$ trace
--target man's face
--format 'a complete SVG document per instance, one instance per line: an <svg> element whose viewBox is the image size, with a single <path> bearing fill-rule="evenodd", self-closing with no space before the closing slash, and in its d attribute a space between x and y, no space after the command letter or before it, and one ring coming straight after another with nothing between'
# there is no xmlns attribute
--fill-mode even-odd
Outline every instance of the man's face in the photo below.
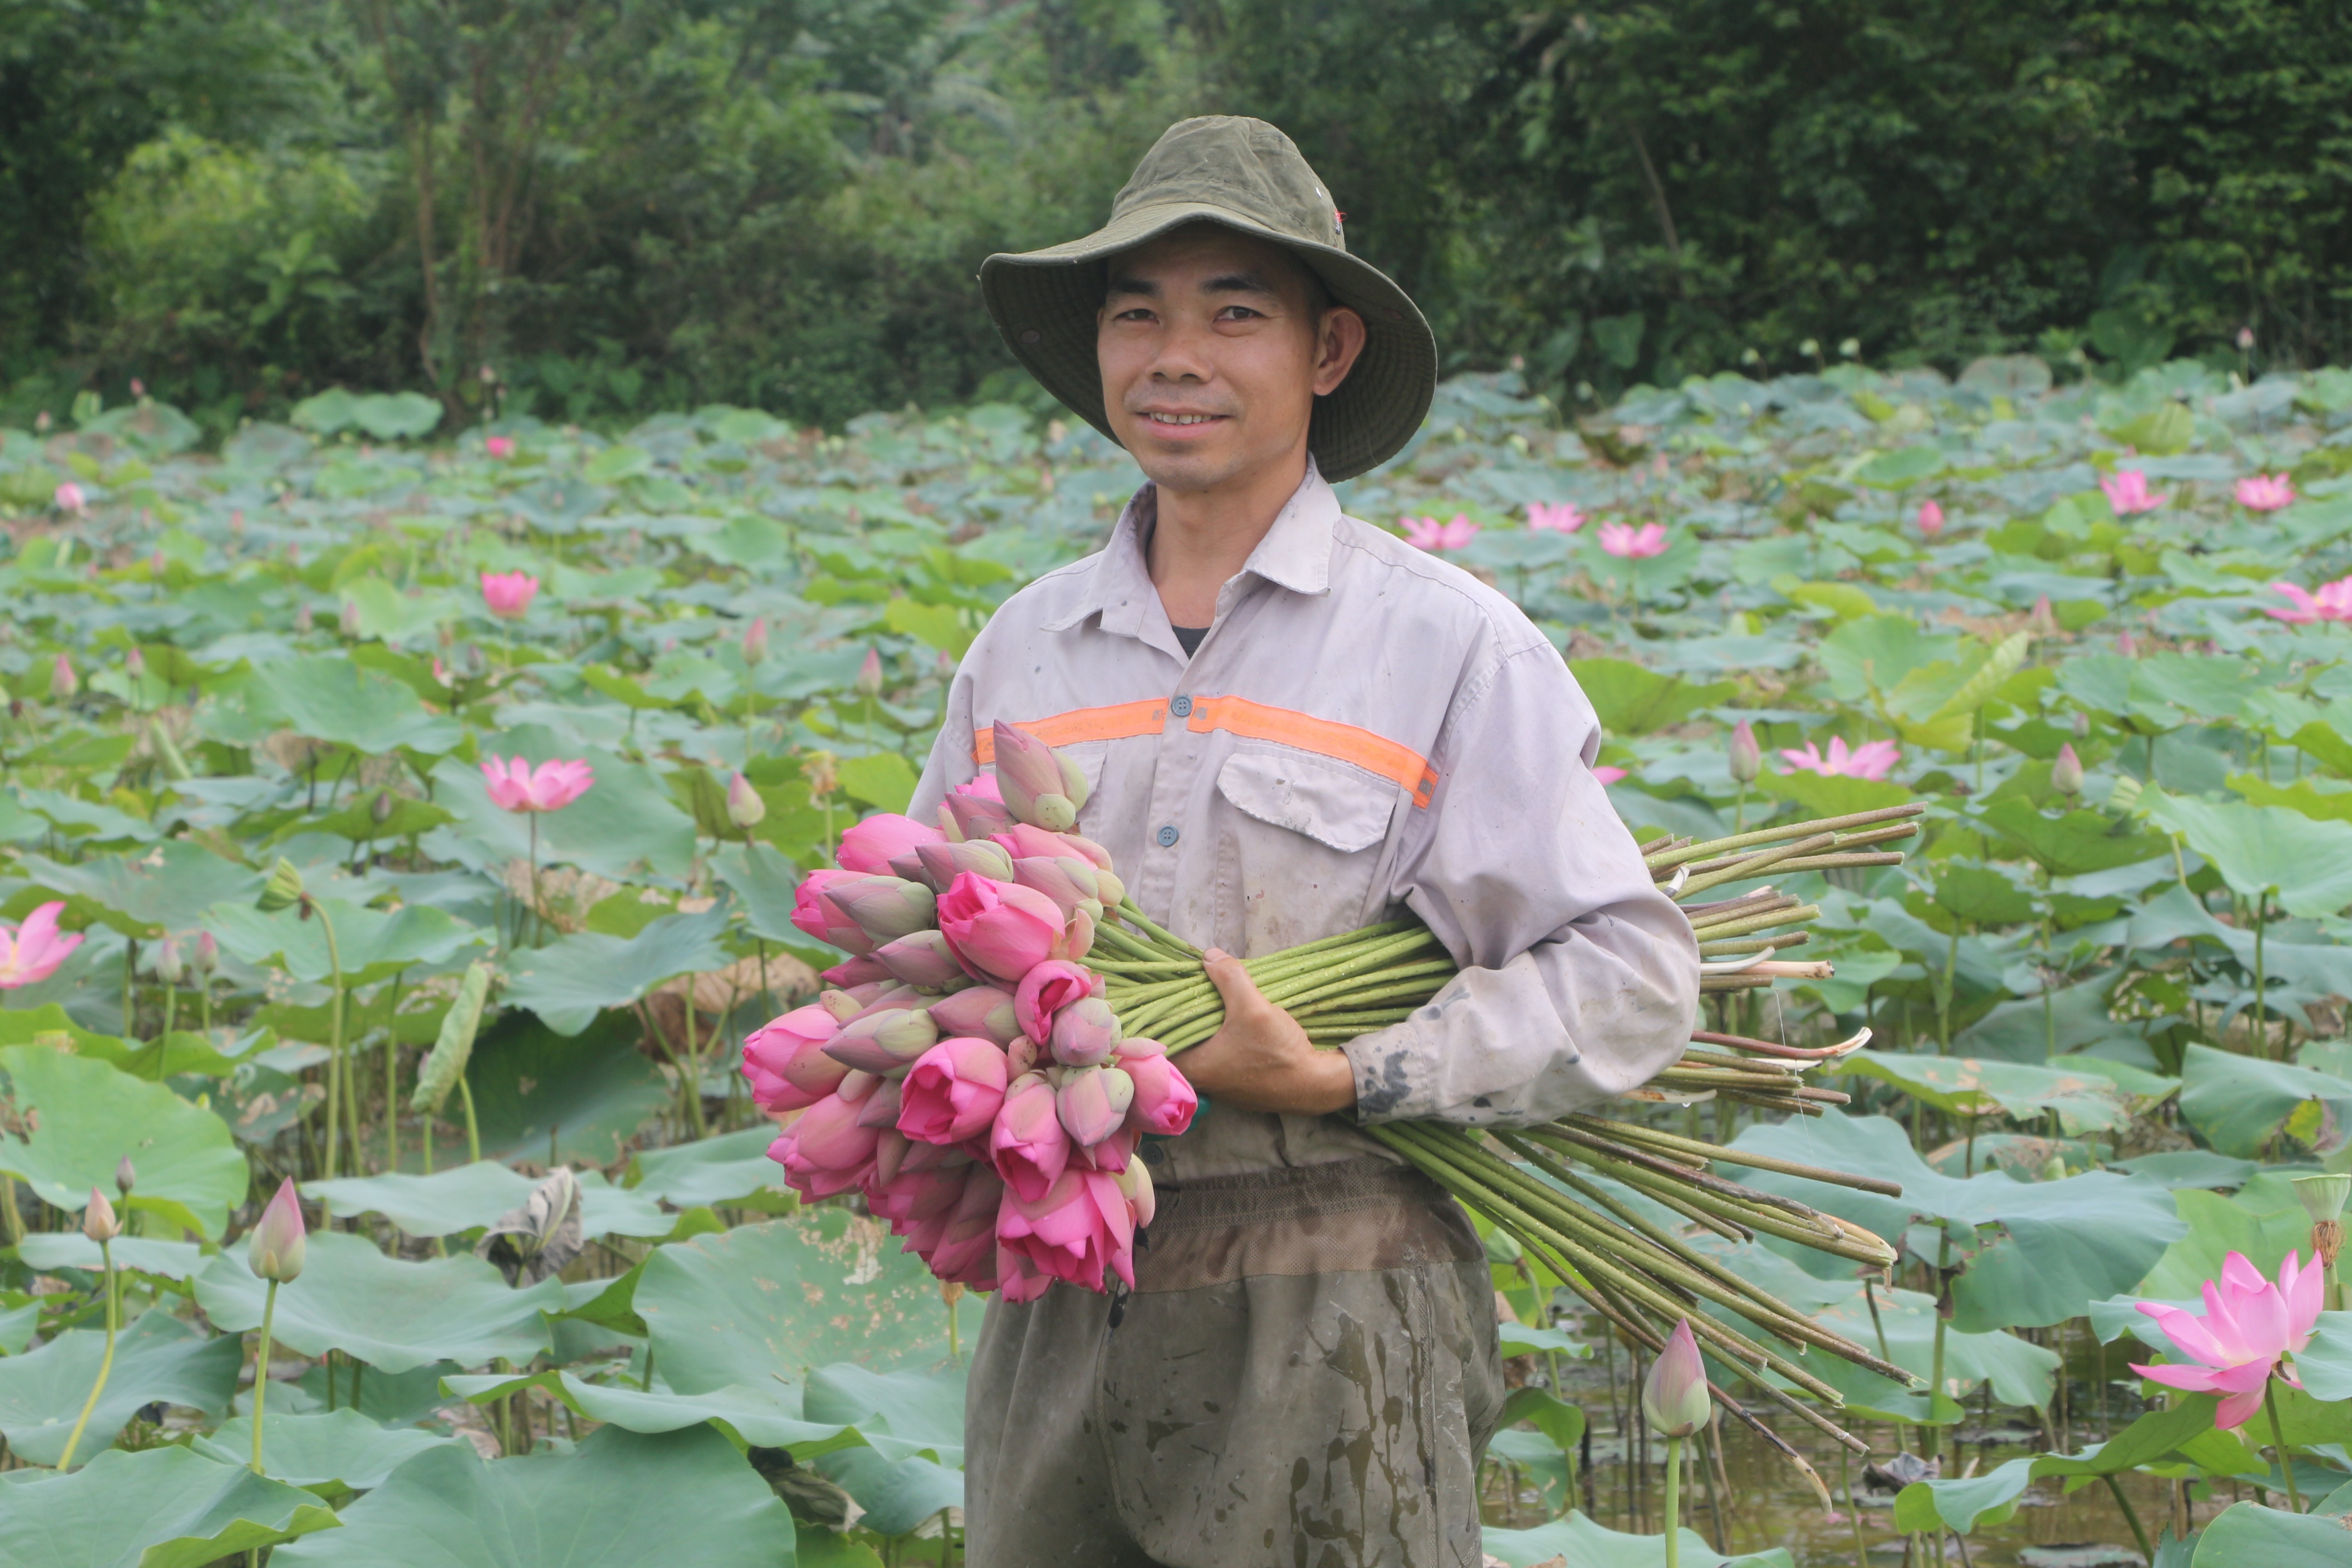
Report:
<svg viewBox="0 0 2352 1568"><path fill-rule="evenodd" d="M1219 226L1203 224L1181 228L1114 259L1098 322L1097 353L1108 418L1121 442L1154 482L1177 490L1210 490L1284 462L1304 447L1315 396L1337 388L1351 366L1364 339L1360 320L1345 307L1323 309L1321 286L1288 249Z"/></svg>

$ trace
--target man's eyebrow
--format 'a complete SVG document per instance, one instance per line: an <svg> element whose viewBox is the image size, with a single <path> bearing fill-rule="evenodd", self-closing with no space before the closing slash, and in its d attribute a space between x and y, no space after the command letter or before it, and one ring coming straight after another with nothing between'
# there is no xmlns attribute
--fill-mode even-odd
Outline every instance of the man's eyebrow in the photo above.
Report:
<svg viewBox="0 0 2352 1568"><path fill-rule="evenodd" d="M1110 279L1107 289L1107 297L1134 296L1145 298L1157 298L1160 292L1157 283L1148 279L1129 275L1120 275Z"/></svg>
<svg viewBox="0 0 2352 1568"><path fill-rule="evenodd" d="M1279 298L1279 290L1262 274L1252 270L1219 275L1209 279L1202 286L1204 293L1250 293Z"/></svg>

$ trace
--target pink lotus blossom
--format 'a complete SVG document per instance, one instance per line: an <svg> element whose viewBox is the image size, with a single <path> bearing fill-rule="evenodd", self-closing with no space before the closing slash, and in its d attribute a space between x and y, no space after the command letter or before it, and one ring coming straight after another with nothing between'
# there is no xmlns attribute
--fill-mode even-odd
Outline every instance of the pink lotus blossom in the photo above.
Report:
<svg viewBox="0 0 2352 1568"><path fill-rule="evenodd" d="M1053 1019L1049 1045L1052 1058L1062 1066L1075 1068L1098 1066L1109 1061L1121 1035L1118 1021L1108 1003L1097 996L1086 996L1062 1010Z"/></svg>
<svg viewBox="0 0 2352 1568"><path fill-rule="evenodd" d="M870 698L878 696L884 689L885 678L878 648L868 647L853 686L858 693Z"/></svg>
<svg viewBox="0 0 2352 1568"><path fill-rule="evenodd" d="M297 1279L304 1268L308 1233L296 1188L290 1177L286 1177L247 1236L247 1267L256 1277L283 1284Z"/></svg>
<svg viewBox="0 0 2352 1568"><path fill-rule="evenodd" d="M2352 622L2352 575L2321 586L2315 595L2295 584L2284 582L2273 583L2272 588L2294 601L2291 608L2267 608L2264 613L2281 621L2302 624L2327 621Z"/></svg>
<svg viewBox="0 0 2352 1568"><path fill-rule="evenodd" d="M1794 772L1811 772L1825 776L1844 776L1880 781L1900 760L1900 750L1893 741L1873 741L1849 751L1843 737L1832 737L1825 758L1811 741L1801 750L1782 749L1780 754Z"/></svg>
<svg viewBox="0 0 2352 1568"><path fill-rule="evenodd" d="M967 982L970 977L946 943L943 934L934 929L917 930L877 946L870 958L891 977L908 985L937 991ZM866 959L852 959L853 963L866 963Z"/></svg>
<svg viewBox="0 0 2352 1568"><path fill-rule="evenodd" d="M767 618L763 616L755 617L744 633L740 647L746 663L755 665L764 660L769 650L770 632Z"/></svg>
<svg viewBox="0 0 2352 1568"><path fill-rule="evenodd" d="M1608 764L1596 764L1591 771L1594 778L1604 786L1621 782L1628 776L1628 771L1624 768Z"/></svg>
<svg viewBox="0 0 2352 1568"><path fill-rule="evenodd" d="M993 1166L1014 1195L1040 1199L1067 1168L1072 1149L1058 1113L1055 1089L1041 1073L1030 1072L1011 1082L990 1133L990 1154Z"/></svg>
<svg viewBox="0 0 2352 1568"><path fill-rule="evenodd" d="M985 774L989 781L989 793L962 790L950 794L941 804L938 823L948 839L957 841L980 839L1008 833L1015 825L1013 816L996 793L995 780Z"/></svg>
<svg viewBox="0 0 2352 1568"><path fill-rule="evenodd" d="M58 922L66 902L58 900L38 906L14 930L0 925L0 991L27 986L47 979L85 940L81 933L59 933Z"/></svg>
<svg viewBox="0 0 2352 1568"><path fill-rule="evenodd" d="M974 1036L986 1038L1000 1047L1008 1047L1020 1033L1014 998L1005 991L986 985L973 985L929 1004L927 1009L942 1036Z"/></svg>
<svg viewBox="0 0 2352 1568"><path fill-rule="evenodd" d="M593 783L593 768L586 760L551 760L531 768L521 756L504 760L493 753L480 765L493 802L501 808L515 813L544 813L562 809L584 795Z"/></svg>
<svg viewBox="0 0 2352 1568"><path fill-rule="evenodd" d="M1002 803L1003 797L993 773L978 774L971 780L958 786L950 793L956 795L970 796Z"/></svg>
<svg viewBox="0 0 2352 1568"><path fill-rule="evenodd" d="M827 890L836 884L856 879L859 873L821 868L804 877L797 888L792 923L813 938L858 955L871 952L873 943L847 913L826 898Z"/></svg>
<svg viewBox="0 0 2352 1568"><path fill-rule="evenodd" d="M1451 521L1442 523L1433 517L1405 517L1401 520L1409 543L1424 551L1434 552L1461 549L1468 545L1478 534L1480 528L1465 514L1457 514Z"/></svg>
<svg viewBox="0 0 2352 1568"><path fill-rule="evenodd" d="M1630 559L1654 557L1663 554L1668 547L1666 533L1663 525L1655 522L1645 523L1637 529L1631 525L1618 522L1605 522L1600 525L1599 539L1603 552L1614 557Z"/></svg>
<svg viewBox="0 0 2352 1568"><path fill-rule="evenodd" d="M1127 1199L1113 1176L1094 1171L1066 1170L1045 1194L1031 1200L1013 1193L1000 1210L996 1230L1001 1247L1026 1259L1040 1274L1092 1290L1102 1292L1107 1271L1132 1287L1133 1215Z"/></svg>
<svg viewBox="0 0 2352 1568"><path fill-rule="evenodd" d="M2309 1341L2324 1302L2324 1270L2315 1256L2307 1267L2298 1267L2298 1253L2288 1252L2273 1284L2241 1253L2227 1254L2220 1280L2206 1281L2201 1291L2207 1310L2202 1316L2160 1303L2140 1301L2137 1310L2155 1320L2179 1352L2198 1363L2133 1364L2131 1370L2168 1387L2223 1394L2215 1415L2217 1426L2226 1429L2242 1426L2261 1406L2273 1372L2294 1386L2302 1386L2292 1370L2280 1367L2282 1358L2302 1352Z"/></svg>
<svg viewBox="0 0 2352 1568"><path fill-rule="evenodd" d="M877 947L933 926L938 896L926 885L887 875L853 878L831 883L825 895L835 907L851 919Z"/></svg>
<svg viewBox="0 0 2352 1568"><path fill-rule="evenodd" d="M485 439L485 448L488 457L501 460L510 458L516 450L516 443L512 437L504 436L490 436Z"/></svg>
<svg viewBox="0 0 2352 1568"><path fill-rule="evenodd" d="M862 1104L845 1101L836 1094L824 1097L803 1113L792 1129L772 1144L768 1154L785 1167L788 1184L810 1198L829 1196L863 1185L872 1171L880 1131L857 1124Z"/></svg>
<svg viewBox="0 0 2352 1568"><path fill-rule="evenodd" d="M2281 473L2276 475L2258 474L2239 479L2234 485L2235 500L2242 506L2258 512L2270 512L2292 505L2297 499L2289 475Z"/></svg>
<svg viewBox="0 0 2352 1568"><path fill-rule="evenodd" d="M1085 997L1100 994L1104 987L1100 979L1084 966L1064 960L1050 960L1034 964L1021 978L1015 989L1015 1019L1023 1034L1042 1045L1049 1037L1055 1014Z"/></svg>
<svg viewBox="0 0 2352 1568"><path fill-rule="evenodd" d="M989 1040L968 1037L940 1040L915 1062L903 1084L897 1127L907 1137L935 1144L960 1143L989 1131L1004 1100L1010 1079L1005 1051Z"/></svg>
<svg viewBox="0 0 2352 1568"><path fill-rule="evenodd" d="M79 514L86 510L87 499L80 486L72 480L60 482L56 488L53 498L56 507L61 511Z"/></svg>
<svg viewBox="0 0 2352 1568"><path fill-rule="evenodd" d="M1932 538L1941 531L1945 524L1945 512L1938 502L1931 499L1923 502L1917 510L1916 522L1920 532L1925 536Z"/></svg>
<svg viewBox="0 0 2352 1568"><path fill-rule="evenodd" d="M53 666L50 695L60 700L70 700L78 692L80 687L79 677L67 654L59 652Z"/></svg>
<svg viewBox="0 0 2352 1568"><path fill-rule="evenodd" d="M526 573L518 571L505 574L480 574L480 586L487 607L493 616L504 619L519 619L525 616L541 585L540 580Z"/></svg>
<svg viewBox="0 0 2352 1568"><path fill-rule="evenodd" d="M1001 1179L985 1164L975 1163L941 1174L941 1182L961 1181L952 1209L909 1228L905 1251L919 1256L940 1279L985 1290L995 1289L996 1223L1005 1193Z"/></svg>
<svg viewBox="0 0 2352 1568"><path fill-rule="evenodd" d="M998 1239L994 1271L1000 1299L1009 1303L1020 1304L1041 1299L1055 1282L1053 1278L1039 1271L1026 1256L1011 1248Z"/></svg>
<svg viewBox="0 0 2352 1568"><path fill-rule="evenodd" d="M839 1024L822 1005L809 1005L784 1014L746 1037L742 1051L743 1069L755 1100L763 1111L777 1112L805 1109L834 1091L849 1069L822 1050L838 1031Z"/></svg>
<svg viewBox="0 0 2352 1568"><path fill-rule="evenodd" d="M1584 514L1572 503L1530 502L1527 508L1529 530L1537 531L1549 531L1570 534L1578 531L1586 521Z"/></svg>
<svg viewBox="0 0 2352 1568"><path fill-rule="evenodd" d="M1067 955L1063 916L1050 899L1032 889L966 873L959 876L936 903L939 925L960 959L977 973L1003 984L1017 985L1032 968L1050 957Z"/></svg>
<svg viewBox="0 0 2352 1568"><path fill-rule="evenodd" d="M2099 484L2116 515L2119 517L2134 515L2156 510L2168 500L2168 494L2155 494L2150 491L2145 474L2138 469L2127 469L2099 479Z"/></svg>
<svg viewBox="0 0 2352 1568"><path fill-rule="evenodd" d="M871 983L894 982L896 978L888 967L879 963L870 953L855 955L819 973L820 976L829 985L844 991Z"/></svg>
<svg viewBox="0 0 2352 1568"><path fill-rule="evenodd" d="M1100 1143L1120 1129L1133 1100L1133 1081L1122 1069L1113 1067L1087 1067L1067 1070L1056 1093L1057 1113L1073 1143L1086 1149Z"/></svg>
<svg viewBox="0 0 2352 1568"><path fill-rule="evenodd" d="M1678 1321L1664 1349L1654 1361L1642 1390L1643 1411L1653 1430L1667 1437L1687 1437L1706 1426L1711 1415L1711 1401L1703 1358L1686 1318Z"/></svg>
<svg viewBox="0 0 2352 1568"><path fill-rule="evenodd" d="M1115 1059L1133 1082L1134 1091L1128 1115L1129 1126L1140 1131L1172 1137L1187 1131L1198 1108L1197 1095L1184 1076L1158 1042L1139 1037L1121 1041L1115 1050Z"/></svg>
<svg viewBox="0 0 2352 1568"><path fill-rule="evenodd" d="M912 855L895 856L891 863L893 871L944 891L959 875L971 873L997 881L1015 881L1013 858L992 838L963 841L928 843L918 846Z"/></svg>

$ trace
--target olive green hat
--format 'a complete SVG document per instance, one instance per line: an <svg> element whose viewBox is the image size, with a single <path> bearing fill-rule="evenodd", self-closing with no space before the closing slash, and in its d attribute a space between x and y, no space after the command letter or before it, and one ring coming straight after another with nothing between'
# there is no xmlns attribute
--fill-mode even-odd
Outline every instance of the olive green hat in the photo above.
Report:
<svg viewBox="0 0 2352 1568"><path fill-rule="evenodd" d="M1114 202L1110 221L1087 237L1028 253L991 255L980 272L984 301L1010 350L1049 392L1105 435L1117 439L1106 417L1097 357L1097 319L1107 291L1108 258L1186 223L1207 220L1287 247L1319 277L1333 299L1360 313L1369 331L1363 353L1340 387L1317 401L1307 439L1319 472L1332 482L1357 476L1392 456L1411 438L1427 413L1436 380L1436 348L1430 328L1409 297L1383 273L1348 252L1334 201L1291 140L1275 126L1249 117L1213 116L1185 120L1170 128L1149 151Z"/></svg>

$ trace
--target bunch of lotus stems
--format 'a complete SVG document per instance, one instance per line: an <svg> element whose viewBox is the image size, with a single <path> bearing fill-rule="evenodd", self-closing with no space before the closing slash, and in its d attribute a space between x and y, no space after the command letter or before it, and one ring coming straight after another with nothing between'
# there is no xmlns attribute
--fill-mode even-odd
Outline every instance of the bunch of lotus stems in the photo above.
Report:
<svg viewBox="0 0 2352 1568"><path fill-rule="evenodd" d="M1608 1116L1574 1112L1537 1127L1504 1131L1405 1121L1367 1130L1514 1240L1632 1343L1660 1351L1675 1321L1686 1316L1707 1351L1764 1398L1860 1454L1868 1447L1773 1377L1833 1410L1841 1395L1795 1359L1815 1347L1909 1386L1911 1375L1777 1299L1591 1178L1604 1177L1718 1237L1740 1243L1769 1236L1850 1260L1861 1270L1886 1270L1897 1255L1880 1237L1799 1202L1750 1188L1708 1172L1716 1160L1894 1196L1894 1184L1782 1161ZM1745 991L1784 979L1828 979L1829 963L1777 961L1774 954L1802 944L1819 909L1765 886L1711 904L1689 901L1706 889L1771 875L1899 863L1900 853L1874 847L1916 834L1916 805L1764 828L1707 842L1655 840L1644 851L1650 870L1689 916L1701 947L1703 992ZM1457 972L1443 945L1421 921L1405 918L1249 960L1244 965L1264 994L1299 1021L1312 1040L1328 1047L1408 1018ZM1223 1025L1223 1005L1196 950L1124 902L1097 930L1087 963L1102 974L1122 1031L1160 1040L1171 1054L1205 1041ZM1626 1099L1686 1104L1709 1099L1811 1116L1848 1097L1807 1084L1803 1075L1866 1044L1868 1030L1832 1046L1807 1048L1722 1032L1696 1031L1682 1057ZM1728 1393L1710 1384L1713 1397L1812 1477L1811 1466Z"/></svg>

